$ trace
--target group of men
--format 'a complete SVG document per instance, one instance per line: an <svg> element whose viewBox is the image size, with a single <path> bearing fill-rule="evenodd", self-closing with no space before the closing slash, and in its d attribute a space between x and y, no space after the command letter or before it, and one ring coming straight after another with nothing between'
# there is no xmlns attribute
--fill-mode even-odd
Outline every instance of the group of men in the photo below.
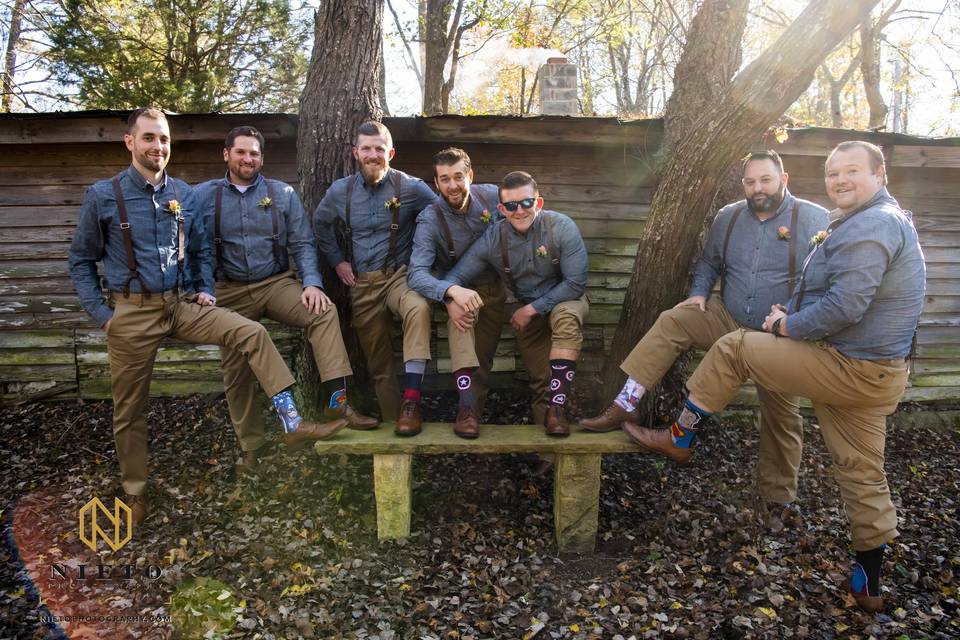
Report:
<svg viewBox="0 0 960 640"><path fill-rule="evenodd" d="M115 438L126 500L138 525L147 514L147 427L144 415L154 358L163 337L221 345L224 388L242 452L238 473L256 472L265 443L262 413L253 388L255 379L271 400L290 448L331 436L343 428L372 429L379 421L355 410L348 397L351 369L336 308L324 291L318 260L325 259L350 292L351 317L372 378L383 419L394 421L397 436L414 436L422 430L421 387L430 353L431 302L442 303L448 315L447 332L459 403L454 432L475 439L509 292L520 304L509 318L534 393L533 414L549 436L570 434L566 406L582 343L588 262L582 235L570 217L546 209L533 176L519 170L507 174L499 185L475 184L471 159L462 149L446 148L434 157L436 195L423 181L390 167L395 150L387 127L372 121L359 126L353 151L360 171L332 184L310 220L292 186L261 176L266 141L254 127L235 127L225 138L226 176L192 187L166 174L171 138L166 116L154 108L132 111L124 138L132 164L115 178L98 182L87 192L70 252L70 271L83 307L106 332L113 388ZM797 397L810 398L834 464L858 557L849 589L864 609L879 609L879 575L884 545L897 535L895 514L883 470L884 418L893 412L906 383L911 342L922 306L925 278L923 258L913 224L887 191L883 152L867 142L847 142L834 149L826 163L826 191L837 208L832 212L788 193L788 175L775 151L754 152L742 161L744 199L720 210L695 269L689 297L662 315L621 366L628 377L623 389L601 414L578 422L584 431L623 430L644 448L682 463L690 461L700 428L750 378L756 383L762 414L758 466L759 488L774 519L794 518L803 430ZM304 330L318 366L326 403L320 423L301 418L293 398L294 379L259 320L264 317ZM637 404L684 350L696 346L709 352L688 383L687 404L669 430L648 429L635 424ZM403 390L394 371L391 332L395 315L402 322Z"/></svg>

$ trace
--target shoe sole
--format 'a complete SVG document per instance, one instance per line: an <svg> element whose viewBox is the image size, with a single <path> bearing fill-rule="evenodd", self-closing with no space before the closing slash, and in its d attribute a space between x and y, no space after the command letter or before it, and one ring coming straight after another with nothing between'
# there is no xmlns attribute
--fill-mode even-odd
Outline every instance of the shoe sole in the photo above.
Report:
<svg viewBox="0 0 960 640"><path fill-rule="evenodd" d="M651 448L645 445L632 434L628 428L624 426L622 430L627 434L629 438L645 452L659 455L680 465L685 466L691 464L692 454L689 458L682 460L678 459L661 450Z"/></svg>
<svg viewBox="0 0 960 640"><path fill-rule="evenodd" d="M405 432L395 431L395 435L399 437L412 437L420 434L422 430L418 428L418 430L411 432Z"/></svg>
<svg viewBox="0 0 960 640"><path fill-rule="evenodd" d="M361 431L366 431L373 430L378 428L380 423L376 423L368 426L361 425L357 425L349 424L348 427L349 429Z"/></svg>
<svg viewBox="0 0 960 640"><path fill-rule="evenodd" d="M469 439L475 439L479 437L479 433L464 433L454 430L454 434L460 438Z"/></svg>
<svg viewBox="0 0 960 640"><path fill-rule="evenodd" d="M547 436L552 437L558 438L563 437L569 437L571 433L567 432L564 432L566 433L546 433Z"/></svg>
<svg viewBox="0 0 960 640"><path fill-rule="evenodd" d="M622 423L612 426L608 428L592 428L579 423L577 423L578 428L584 431L595 433L605 433L614 431L622 429Z"/></svg>

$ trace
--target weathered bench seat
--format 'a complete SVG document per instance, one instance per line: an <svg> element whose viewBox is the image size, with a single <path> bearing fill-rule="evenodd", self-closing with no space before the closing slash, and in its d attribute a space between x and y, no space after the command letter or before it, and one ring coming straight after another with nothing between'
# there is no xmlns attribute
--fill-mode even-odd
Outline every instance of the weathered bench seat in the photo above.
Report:
<svg viewBox="0 0 960 640"><path fill-rule="evenodd" d="M384 423L377 430L365 431L343 430L333 438L315 443L317 454L373 455L378 534L379 539L404 538L410 534L412 485L411 468L413 454L469 454L547 453L556 455L554 470L554 518L558 548L562 551L590 552L594 551L598 521L601 457L605 453L635 453L642 450L621 431L599 434L575 431L567 438L548 438L540 425L482 425L480 438L471 440L456 437L450 423L425 423L421 435L404 438L395 436L392 423Z"/></svg>

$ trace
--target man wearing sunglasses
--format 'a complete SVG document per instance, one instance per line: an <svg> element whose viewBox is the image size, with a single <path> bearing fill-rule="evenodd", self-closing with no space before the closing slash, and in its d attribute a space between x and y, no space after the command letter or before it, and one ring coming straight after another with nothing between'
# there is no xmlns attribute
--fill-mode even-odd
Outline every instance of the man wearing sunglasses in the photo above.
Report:
<svg viewBox="0 0 960 640"><path fill-rule="evenodd" d="M435 182L441 197L421 213L418 219L408 277L408 286L430 300L443 301L446 287L440 280L467 250L500 216L496 206L499 202L497 184L473 184L473 171L470 158L464 150L450 147L434 155ZM445 302L448 318L447 328L451 362L459 395L459 407L453 432L461 438L479 437L479 420L487 390L486 384L504 320L505 290L496 272L488 267L470 284L479 295L482 308L472 313L451 300Z"/></svg>
<svg viewBox="0 0 960 640"><path fill-rule="evenodd" d="M515 171L506 175L500 185L498 208L505 219L497 221L471 247L442 281L445 294L455 303L472 312L479 310L483 302L477 291L464 288L464 284L475 281L487 268L493 268L521 304L510 319L535 397L533 406L535 421L544 423L546 434L553 436L569 436L566 405L582 343L582 327L589 308L585 294L588 266L587 252L580 232L573 220L563 214L545 210L535 180L527 172Z"/></svg>

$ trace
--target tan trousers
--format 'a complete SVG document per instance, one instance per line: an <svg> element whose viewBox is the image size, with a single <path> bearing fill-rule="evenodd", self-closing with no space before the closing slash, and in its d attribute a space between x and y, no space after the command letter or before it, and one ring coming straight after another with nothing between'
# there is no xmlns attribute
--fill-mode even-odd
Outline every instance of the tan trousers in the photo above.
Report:
<svg viewBox="0 0 960 640"><path fill-rule="evenodd" d="M379 271L358 273L356 285L351 290L352 308L351 324L355 328L368 365L384 420L397 420L399 413L400 389L394 367L391 334L394 314L400 318L402 326L404 362L415 359L430 360L431 306L425 299L406 285L406 265L395 271Z"/></svg>
<svg viewBox="0 0 960 640"><path fill-rule="evenodd" d="M549 354L552 347L579 350L582 345L582 328L590 307L585 295L578 299L562 302L556 305L547 318L537 315L523 332L516 334L517 346L529 378L529 385L534 394L533 410L535 424L541 424L549 404L549 387L550 375Z"/></svg>
<svg viewBox="0 0 960 640"><path fill-rule="evenodd" d="M481 296L483 303L473 328L467 332L460 331L449 319L447 323L448 340L451 356L451 366L454 371L464 368L473 367L477 368L473 376L473 386L476 410L479 416L482 411L489 388L488 380L505 319L505 303L506 293L503 284L498 281L478 285L474 288Z"/></svg>
<svg viewBox="0 0 960 640"><path fill-rule="evenodd" d="M148 299L134 293L128 298L116 296L114 314L106 330L114 406L113 428L124 490L129 494L140 495L145 491L147 476L147 427L144 412L148 399L152 369L159 344L164 337L171 337L193 343L227 346L243 354L266 393L272 396L292 385L294 379L263 326L222 308L197 305L194 296L180 298L173 292L153 293Z"/></svg>
<svg viewBox="0 0 960 640"><path fill-rule="evenodd" d="M859 551L872 549L895 538L897 520L883 468L886 416L894 412L907 382L909 369L904 359L871 361L848 358L825 342L814 343L778 337L766 333L737 330L718 340L688 382L689 391L710 411L720 411L749 377L772 392L794 394L811 399L826 444L834 462L834 473L851 527L853 546Z"/></svg>
<svg viewBox="0 0 960 640"><path fill-rule="evenodd" d="M320 314L311 313L301 304L302 285L290 270L256 283L218 282L216 290L217 304L256 322L265 316L284 325L306 330L306 338L312 349L322 381L353 375L341 333L337 309L332 306ZM255 394L255 377L243 353L223 346L221 351L225 393L232 422L243 452L257 450L265 444L263 415Z"/></svg>
<svg viewBox="0 0 960 640"><path fill-rule="evenodd" d="M694 307L673 308L662 312L654 325L644 336L621 365L622 370L648 390L656 385L681 353L692 347L708 350L723 335L742 327L732 318L719 296L712 296L707 300L705 313ZM787 503L795 501L797 492L797 479L802 453L802 424L797 397L771 392L756 381L761 410L757 475L760 494L769 502Z"/></svg>

